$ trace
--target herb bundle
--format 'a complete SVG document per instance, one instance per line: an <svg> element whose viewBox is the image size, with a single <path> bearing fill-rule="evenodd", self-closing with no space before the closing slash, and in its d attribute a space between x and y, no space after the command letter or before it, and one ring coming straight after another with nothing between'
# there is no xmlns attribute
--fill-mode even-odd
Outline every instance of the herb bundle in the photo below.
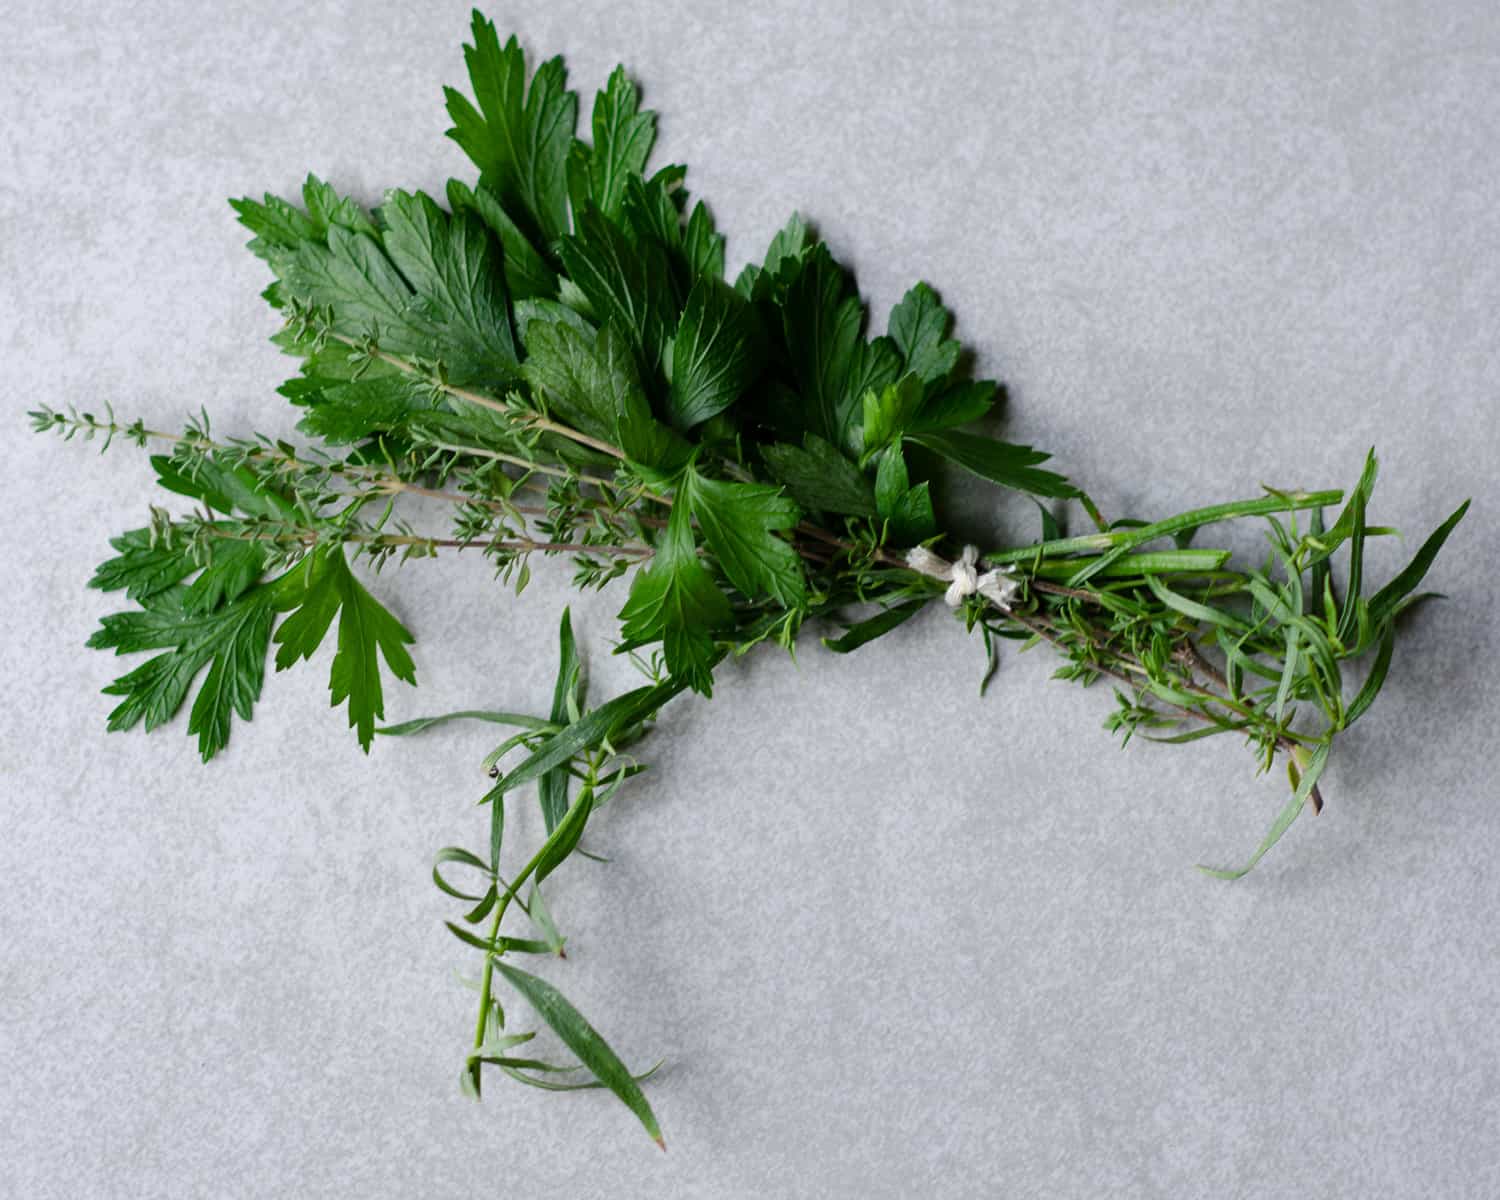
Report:
<svg viewBox="0 0 1500 1200"><path fill-rule="evenodd" d="M1107 518L1079 484L1045 467L1049 455L978 431L998 399L995 382L971 378L949 314L930 287L916 283L874 335L850 275L798 217L730 283L723 239L703 202L689 203L681 165L647 171L657 122L621 68L595 97L588 140L576 136L579 103L557 58L528 73L522 51L476 12L466 58L474 98L446 90L452 137L478 168L477 181L451 181L443 198L394 189L371 211L312 176L299 197L232 202L274 278L264 295L283 320L273 340L302 366L279 390L298 409L301 438L216 436L205 414L175 433L74 410L33 412L37 430L159 447L150 460L161 488L193 502L185 513L152 507L147 525L119 535L90 585L124 593L129 609L104 618L90 646L153 655L111 684L110 730L162 726L184 708L205 761L227 744L235 716L250 720L272 651L278 672L312 656L336 628L329 689L362 746L457 719L496 723L512 731L486 756L488 836L480 848L439 851L433 881L462 908L447 928L481 955L475 1028L460 1078L476 1097L489 1069L546 1090L607 1087L661 1140L640 1080L555 987L515 962L564 954L541 886L576 855L590 818L644 767L630 754L666 703L687 690L710 696L717 665L768 641L791 651L808 622L842 628L823 644L847 654L885 635L934 602L948 604L994 665L1001 640L1050 645L1064 660L1057 677L1113 686L1109 731L1170 743L1237 734L1262 771L1284 758L1291 795L1248 862L1208 873L1231 879L1249 871L1305 809L1322 807L1318 783L1336 737L1371 707L1391 665L1400 616L1424 597L1421 582L1468 505L1459 506L1393 579L1372 588L1363 571L1365 540L1393 532L1367 519L1377 472L1372 453L1350 490L1277 490L1160 519ZM389 680L415 683L410 633L351 568L438 557L446 549L479 552L520 592L536 555L570 558L577 587L623 589L618 647L642 668L642 686L591 708L569 616L562 614L556 687L547 716L474 710L382 727ZM952 468L1038 500L1037 537L981 551L949 541L930 489L935 473ZM521 996L578 1060L563 1066L527 1053L536 1032L507 1025L501 985ZM536 793L547 836L527 854L505 842L505 811L522 789ZM1265 557L1249 564L1204 541L1205 529L1248 520L1264 530ZM409 522L444 511L452 524L437 534ZM1088 531L1068 535L1070 510Z"/></svg>

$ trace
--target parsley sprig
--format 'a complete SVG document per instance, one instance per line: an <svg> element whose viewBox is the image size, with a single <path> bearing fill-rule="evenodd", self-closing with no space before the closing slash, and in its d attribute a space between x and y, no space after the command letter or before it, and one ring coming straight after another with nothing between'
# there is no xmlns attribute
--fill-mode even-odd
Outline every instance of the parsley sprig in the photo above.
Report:
<svg viewBox="0 0 1500 1200"><path fill-rule="evenodd" d="M283 321L274 339L301 367L279 390L297 410L300 437L216 438L204 414L173 434L72 410L33 412L36 429L146 447L160 487L194 505L187 513L153 507L146 524L116 537L90 585L123 594L129 608L105 618L89 645L152 656L111 684L110 729L162 726L182 709L207 761L260 701L268 655L284 671L335 638L329 686L361 745L465 718L514 728L487 756L489 836L483 851L446 847L433 868L436 886L466 907L448 929L482 954L476 1027L461 1079L477 1097L487 1068L542 1088L607 1087L661 1140L640 1081L567 998L514 957L563 957L564 944L541 885L578 855L595 816L643 766L631 753L666 703L687 690L710 696L717 665L766 641L791 650L808 624L843 628L823 645L848 654L886 635L943 595L943 584L907 565L914 546L957 556L931 492L935 474L954 468L1038 501L1038 535L987 549L979 565L1011 573L1006 596L957 593L956 615L994 663L1002 640L1049 644L1063 659L1057 677L1114 688L1108 730L1172 744L1230 733L1245 740L1260 771L1285 760L1291 796L1245 865L1205 870L1231 879L1250 869L1306 808L1321 809L1320 779L1336 737L1368 711L1389 671L1402 615L1427 596L1420 584L1468 505L1459 506L1395 577L1373 591L1363 569L1365 541L1394 532L1368 520L1377 468L1373 452L1349 491L1281 489L1156 520L1107 519L1081 486L1046 466L1047 453L987 433L998 385L971 377L949 313L928 284L913 285L876 333L850 274L798 216L731 282L725 275L725 240L677 164L648 170L657 122L621 68L595 98L585 139L561 58L528 70L521 47L476 12L465 56L473 96L446 89L451 136L479 171L438 197L395 188L371 211L312 175L299 195L231 202L273 278L264 296ZM570 620L562 615L558 682L548 716L476 710L381 727L390 679L413 684L412 635L355 571L467 549L487 556L500 578L524 590L535 555L571 557L579 588L624 587L618 644L649 676L642 686L590 709ZM506 870L505 809L523 789L535 790L547 837ZM499 997L502 982L523 998L578 1061L559 1065L526 1049L538 1031L513 1032ZM1216 525L1260 522L1266 557L1252 564L1203 541ZM1071 511L1089 530L1071 535L1062 527Z"/></svg>

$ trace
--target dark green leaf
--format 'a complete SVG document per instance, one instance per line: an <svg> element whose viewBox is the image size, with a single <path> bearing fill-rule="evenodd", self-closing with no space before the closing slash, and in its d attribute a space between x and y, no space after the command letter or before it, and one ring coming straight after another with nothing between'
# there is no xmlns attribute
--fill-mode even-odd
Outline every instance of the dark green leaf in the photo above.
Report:
<svg viewBox="0 0 1500 1200"><path fill-rule="evenodd" d="M1052 497L1073 497L1078 495L1077 489L1063 476L1037 468L1037 464L1045 461L1051 456L1027 446L1003 442L976 435L949 431L909 435L909 440L976 475L1007 487L1036 495Z"/></svg>
<svg viewBox="0 0 1500 1200"><path fill-rule="evenodd" d="M328 631L335 613L339 616L337 647L330 673L331 704L348 703L349 725L355 729L362 748L368 751L377 719L384 715L380 657L395 677L409 683L415 683L414 665L404 646L414 641L411 634L352 576L340 546L321 547L309 557L298 606L277 629L277 670L282 670L301 658L310 658Z"/></svg>
<svg viewBox="0 0 1500 1200"><path fill-rule="evenodd" d="M841 654L848 653L884 635L913 617L925 607L928 602L926 598L914 600L889 608L870 618L847 627L843 635L836 639L823 639L823 643L828 649Z"/></svg>
<svg viewBox="0 0 1500 1200"><path fill-rule="evenodd" d="M669 418L677 428L686 430L729 408L759 374L762 352L759 327L752 309L740 296L720 280L704 276L692 287L678 325L672 348L673 371L668 401Z"/></svg>
<svg viewBox="0 0 1500 1200"><path fill-rule="evenodd" d="M805 437L803 447L782 443L762 447L761 453L773 476L785 485L791 496L807 510L872 518L877 515L875 496L869 482L839 450L822 438L810 434Z"/></svg>
<svg viewBox="0 0 1500 1200"><path fill-rule="evenodd" d="M472 189L458 180L450 180L446 186L450 208L456 213L472 211L487 225L499 241L503 257L507 290L513 302L529 299L554 299L558 292L558 279L555 272L521 229L511 218L494 192L484 187Z"/></svg>
<svg viewBox="0 0 1500 1200"><path fill-rule="evenodd" d="M1410 562L1395 578L1372 597L1369 606L1370 621L1376 627L1382 626L1394 616L1403 599L1419 586L1448 537L1467 512L1471 502L1465 500L1423 544Z"/></svg>
<svg viewBox="0 0 1500 1200"><path fill-rule="evenodd" d="M804 603L806 590L800 556L788 541L774 535L792 530L801 518L798 507L775 486L708 479L689 469L684 481L685 498L707 544L731 583L749 598L769 597L787 609Z"/></svg>
<svg viewBox="0 0 1500 1200"><path fill-rule="evenodd" d="M953 320L934 292L925 282L918 282L892 311L889 320L889 334L900 349L907 371L914 373L923 384L932 387L945 381L957 365L960 353L960 345L947 337Z"/></svg>
<svg viewBox="0 0 1500 1200"><path fill-rule="evenodd" d="M593 148L575 143L572 160L581 176L574 188L574 208L583 209L585 197L590 200L609 218L618 218L627 178L642 174L656 135L655 113L639 111L639 90L627 77L623 67L616 67L605 88L597 94L592 117Z"/></svg>
<svg viewBox="0 0 1500 1200"><path fill-rule="evenodd" d="M445 88L448 113L454 124L448 132L481 171L481 183L494 191L507 211L522 218L530 234L544 245L565 234L568 226L567 161L577 122L577 96L566 90L566 71L560 56L539 65L527 91L524 55L514 36L501 48L494 26L476 11L473 16L473 46L465 45L465 59L478 108L455 89Z"/></svg>
<svg viewBox="0 0 1500 1200"><path fill-rule="evenodd" d="M636 645L661 640L671 675L686 680L693 689L707 696L712 692L712 667L717 660L714 635L732 626L732 613L728 602L696 555L688 504L675 504L651 564L637 571L628 600L620 614L624 638Z"/></svg>
<svg viewBox="0 0 1500 1200"><path fill-rule="evenodd" d="M450 218L428 195L394 190L387 195L379 213L387 226L383 240L386 253L418 295L421 313L440 352L430 356L441 359L454 385L493 385L518 374L518 355L512 333L502 251L489 227L476 215L465 210Z"/></svg>

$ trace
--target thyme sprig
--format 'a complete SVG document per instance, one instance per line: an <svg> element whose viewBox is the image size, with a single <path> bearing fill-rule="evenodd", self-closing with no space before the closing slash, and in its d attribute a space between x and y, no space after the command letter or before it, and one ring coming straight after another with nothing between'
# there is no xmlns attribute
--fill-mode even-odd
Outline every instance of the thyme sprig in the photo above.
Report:
<svg viewBox="0 0 1500 1200"><path fill-rule="evenodd" d="M1048 645L1063 659L1056 677L1114 690L1108 731L1172 745L1228 734L1243 739L1259 772L1285 761L1290 797L1245 864L1208 873L1231 879L1252 868L1306 808L1322 809L1321 779L1335 740L1371 707L1390 669L1400 621L1467 506L1460 506L1393 579L1372 590L1363 565L1366 540L1393 532L1367 519L1377 472L1373 451L1349 490L1279 489L1154 520L1107 519L1082 486L1046 467L1046 453L986 433L998 385L970 377L947 311L927 284L913 286L873 337L851 276L796 216L731 285L724 276L724 240L702 202L690 205L679 165L646 172L656 122L621 69L595 98L591 143L575 136L578 101L557 58L528 73L520 47L476 13L467 57L476 100L449 88L450 134L479 169L477 182L451 181L442 200L396 188L372 211L310 175L297 203L273 196L232 202L274 278L265 295L282 320L273 340L302 365L279 390L299 410L298 436L218 437L202 413L176 434L71 409L31 413L36 430L150 449L159 486L191 504L185 513L152 506L145 525L120 535L90 582L134 606L105 618L90 645L155 655L111 684L110 729L165 724L191 699L188 727L208 760L261 697L268 653L279 671L311 656L338 622L329 688L363 745L463 718L514 728L484 758L489 836L484 850L445 847L433 868L436 886L466 907L447 927L481 956L476 1023L461 1079L477 1097L488 1069L541 1088L607 1087L661 1140L642 1082L552 984L515 965L518 955L561 958L565 946L542 890L617 791L644 768L631 754L665 704L688 690L711 696L717 666L768 641L792 651L810 623L836 653L860 650L941 599L944 585L911 563L915 548L957 557L930 490L933 477L954 468L1039 502L1041 528L975 555L980 566L1007 572L1004 591L954 590L957 621L983 646L988 684L1003 641ZM502 580L523 591L536 557L569 557L579 589L627 582L616 646L647 673L644 685L590 709L569 616L561 619L559 679L546 717L479 709L384 726L386 681L415 682L408 629L368 591L355 569L479 552ZM546 836L506 870L505 806L524 789L535 790ZM515 1032L499 999L502 984L521 996L578 1061L568 1065L533 1056L534 1029ZM1205 542L1218 526L1258 523L1267 548L1257 562ZM1070 512L1090 531L1068 534Z"/></svg>

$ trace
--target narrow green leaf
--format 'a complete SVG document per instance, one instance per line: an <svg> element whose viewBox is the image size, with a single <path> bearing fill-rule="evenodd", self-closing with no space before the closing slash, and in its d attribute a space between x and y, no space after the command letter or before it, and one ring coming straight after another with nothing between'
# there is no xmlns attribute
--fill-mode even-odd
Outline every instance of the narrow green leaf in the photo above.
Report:
<svg viewBox="0 0 1500 1200"><path fill-rule="evenodd" d="M598 1033L560 992L545 980L498 961L494 967L522 995L586 1068L633 1112L656 1143L665 1149L659 1125L649 1103L629 1070Z"/></svg>
<svg viewBox="0 0 1500 1200"><path fill-rule="evenodd" d="M1326 742L1319 745L1312 754L1305 769L1300 772L1300 778L1291 798L1276 818L1266 836L1246 864L1239 868L1217 868L1200 865L1199 869L1214 877L1229 880L1241 878L1256 866L1261 859L1277 842L1300 814L1327 762L1329 746Z"/></svg>
<svg viewBox="0 0 1500 1200"><path fill-rule="evenodd" d="M377 727L375 733L387 736L411 736L452 721L474 720L540 731L552 731L555 727L552 723L530 715L488 710L461 710L444 714L417 718L391 726Z"/></svg>
<svg viewBox="0 0 1500 1200"><path fill-rule="evenodd" d="M1347 728L1366 712L1377 696L1385 680L1392 659L1395 637L1394 622L1387 624L1380 636L1379 647L1369 673L1359 691L1344 713L1342 727Z"/></svg>
<svg viewBox="0 0 1500 1200"><path fill-rule="evenodd" d="M884 610L878 614L847 627L842 635L835 639L823 639L824 646L836 653L845 654L853 651L893 630L920 612L929 602L927 598L919 598Z"/></svg>
<svg viewBox="0 0 1500 1200"><path fill-rule="evenodd" d="M561 618L559 634L559 665L550 717L553 725L561 729L570 723L569 700L578 687L582 669L572 628L570 610L565 608ZM557 767L541 776L538 781L538 798L547 834L553 834L569 807L568 795L570 778L566 767Z"/></svg>
<svg viewBox="0 0 1500 1200"><path fill-rule="evenodd" d="M1419 586L1446 540L1468 511L1471 502L1466 500L1426 540L1408 565L1393 579L1370 599L1369 608L1370 622L1377 628L1393 618L1402 600Z"/></svg>

